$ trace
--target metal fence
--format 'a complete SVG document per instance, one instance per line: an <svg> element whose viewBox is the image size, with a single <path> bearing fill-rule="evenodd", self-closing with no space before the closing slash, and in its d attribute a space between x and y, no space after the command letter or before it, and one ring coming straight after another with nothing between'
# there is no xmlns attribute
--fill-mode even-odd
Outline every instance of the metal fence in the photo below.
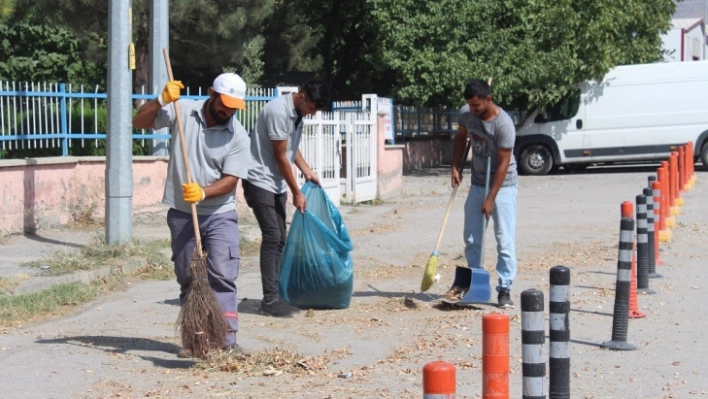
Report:
<svg viewBox="0 0 708 399"><path fill-rule="evenodd" d="M67 155L71 152L76 152L80 155L90 155L75 151L76 147L83 148L90 147L97 148L105 145L107 118L107 94L98 92L98 87L92 88L61 83L12 82L0 81L0 150L20 154L30 153L34 156ZM258 113L266 103L277 96L277 88L249 88L246 96L247 110L238 112L237 116L249 132L253 129ZM155 134L151 131L134 129L132 135L135 145L148 146L150 140L168 140L172 137L168 134ZM144 87L141 94L134 94L131 99L135 102L154 99L157 94L145 94ZM199 89L196 96L188 91L182 98L199 100L208 98Z"/></svg>
<svg viewBox="0 0 708 399"><path fill-rule="evenodd" d="M440 108L397 105L394 107L395 119L395 133L396 137L405 138L425 136L448 135L457 133L458 110Z"/></svg>

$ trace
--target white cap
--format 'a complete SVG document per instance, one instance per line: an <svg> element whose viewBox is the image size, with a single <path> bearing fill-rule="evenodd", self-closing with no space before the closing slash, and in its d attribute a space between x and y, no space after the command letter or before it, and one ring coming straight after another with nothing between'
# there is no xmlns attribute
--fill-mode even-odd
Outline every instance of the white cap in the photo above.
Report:
<svg viewBox="0 0 708 399"><path fill-rule="evenodd" d="M237 73L225 73L220 75L214 80L212 88L215 92L219 93L222 101L226 107L245 110L246 108L245 100L247 87L243 79Z"/></svg>

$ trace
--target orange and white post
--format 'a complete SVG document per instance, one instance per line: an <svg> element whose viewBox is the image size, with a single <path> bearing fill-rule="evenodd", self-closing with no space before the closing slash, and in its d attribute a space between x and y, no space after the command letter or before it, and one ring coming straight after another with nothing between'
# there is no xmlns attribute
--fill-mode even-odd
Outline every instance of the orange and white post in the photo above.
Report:
<svg viewBox="0 0 708 399"><path fill-rule="evenodd" d="M509 372L510 368L509 341L509 315L498 313L488 313L483 316L483 399L509 399Z"/></svg>

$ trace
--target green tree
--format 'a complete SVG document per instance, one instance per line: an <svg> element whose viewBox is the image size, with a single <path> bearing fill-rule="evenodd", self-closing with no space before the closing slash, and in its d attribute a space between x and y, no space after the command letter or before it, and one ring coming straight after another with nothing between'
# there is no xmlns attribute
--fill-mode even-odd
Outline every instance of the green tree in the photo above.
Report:
<svg viewBox="0 0 708 399"><path fill-rule="evenodd" d="M274 4L274 9L270 16L265 20L263 33L265 40L263 51L263 85L271 87L283 84L298 84L322 70L322 58L316 47L320 34L308 24L303 14L298 11L296 2L278 0Z"/></svg>
<svg viewBox="0 0 708 399"><path fill-rule="evenodd" d="M170 55L175 77L191 86L209 87L215 76L225 67L230 66L240 73L244 73L256 78L261 75L264 40L262 36L264 20L271 15L274 1L245 0L238 2L226 0L170 0ZM49 24L67 27L78 34L86 51L86 59L105 63L107 59L105 44L108 40L108 2L104 0L19 0L14 19L36 24ZM149 33L149 0L132 0L133 30L137 65L134 74L134 89L138 90L148 80L149 60L148 37Z"/></svg>
<svg viewBox="0 0 708 399"><path fill-rule="evenodd" d="M582 81L601 77L616 65L659 61L662 55L660 34L668 30L675 5L672 0L562 0L551 2L532 0L441 0L434 2L411 0L369 0L357 2L310 0L295 0L303 17L322 35L317 48L323 58L323 73L329 76L336 93L359 94L367 90L394 97L398 103L458 106L462 101L462 89L465 81L472 77L487 78L493 76L495 97L503 103L526 109L558 100Z"/></svg>
<svg viewBox="0 0 708 399"><path fill-rule="evenodd" d="M41 82L46 81L60 81L81 84L91 84L100 79L105 72L105 67L86 61L79 41L72 31L60 26L44 25L33 25L20 23L11 25L0 25L0 58L0 80L25 81Z"/></svg>
<svg viewBox="0 0 708 399"><path fill-rule="evenodd" d="M14 14L15 9L16 5L16 0L0 0L0 23L6 23Z"/></svg>

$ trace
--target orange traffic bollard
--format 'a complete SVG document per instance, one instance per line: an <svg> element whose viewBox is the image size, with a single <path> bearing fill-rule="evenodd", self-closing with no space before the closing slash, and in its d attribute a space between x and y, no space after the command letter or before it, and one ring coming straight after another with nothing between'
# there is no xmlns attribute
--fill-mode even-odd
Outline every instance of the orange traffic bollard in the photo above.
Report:
<svg viewBox="0 0 708 399"><path fill-rule="evenodd" d="M670 229L675 226L675 220L671 213L672 204L671 199L671 195L669 181L669 167L667 161L662 161L661 166L658 171L659 176L659 180L662 185L662 211L664 219L665 233L661 233L667 237L667 239L661 238L662 242L669 241L671 236Z"/></svg>
<svg viewBox="0 0 708 399"><path fill-rule="evenodd" d="M686 154L684 146L680 146L678 149L678 193L685 192L686 180Z"/></svg>
<svg viewBox="0 0 708 399"><path fill-rule="evenodd" d="M660 258L659 252L660 248L660 236L662 231L665 230L665 226L661 208L662 204L662 199L661 184L657 181L653 181L651 185L652 186L654 206L654 222L655 228L654 240L655 246L654 245L655 256L655 265L662 265L665 263Z"/></svg>
<svg viewBox="0 0 708 399"><path fill-rule="evenodd" d="M692 189L695 182L695 157L694 146L693 142L687 142L687 149L688 155L687 153L688 165L689 165L688 170L688 179L687 177L688 190Z"/></svg>
<svg viewBox="0 0 708 399"><path fill-rule="evenodd" d="M456 395L456 370L454 365L448 362L442 361L434 361L425 365L423 369L423 381L424 399L455 399Z"/></svg>
<svg viewBox="0 0 708 399"><path fill-rule="evenodd" d="M637 296L636 258L634 249L636 244L633 241L632 246L631 278L630 285L629 307L628 318L639 318L647 316L639 310ZM634 219L633 203L629 201L624 201L621 205L621 218Z"/></svg>
<svg viewBox="0 0 708 399"><path fill-rule="evenodd" d="M683 201L680 196L679 190L678 173L678 154L676 151L672 151L669 160L669 175L670 173L669 181L671 186L670 188L672 196L671 214L675 216L681 212L679 207L683 205Z"/></svg>
<svg viewBox="0 0 708 399"><path fill-rule="evenodd" d="M509 343L509 316L505 314L495 313L487 313L483 317L483 399L509 399L509 374L510 366Z"/></svg>

